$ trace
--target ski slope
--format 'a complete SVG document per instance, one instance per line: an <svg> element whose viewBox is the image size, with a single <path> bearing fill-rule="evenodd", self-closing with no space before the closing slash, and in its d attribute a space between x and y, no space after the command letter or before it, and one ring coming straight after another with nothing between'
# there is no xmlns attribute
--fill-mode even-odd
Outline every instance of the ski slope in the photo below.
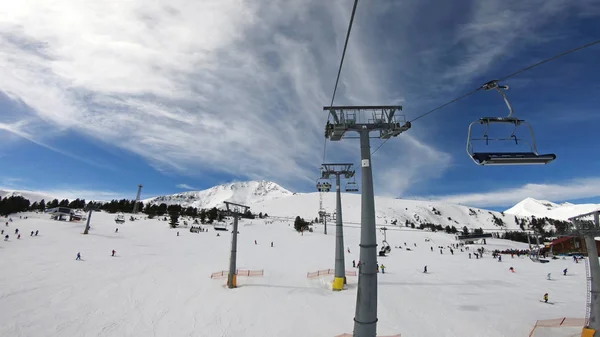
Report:
<svg viewBox="0 0 600 337"><path fill-rule="evenodd" d="M238 289L226 289L224 279L210 279L211 273L228 269L231 232L222 232L219 237L211 227L206 233L191 233L186 228L170 229L164 220L142 220L117 226L111 214L93 213L90 235L82 235L84 224L52 221L44 214L27 213L28 219L13 215L13 222L4 227L5 219L0 219L2 226L11 236L8 242L0 241L0 336L291 336L332 336L352 332L357 282L357 277L348 277L348 289L342 292L330 291L332 276L316 279L306 279L306 272L334 267L334 226L326 236L319 225L313 233L297 234L290 223L256 219L240 221L238 241L238 269L264 270L264 276L254 278L240 277ZM585 263L576 264L571 260L553 260L547 264L536 264L525 258L503 257L504 262L498 262L489 255L477 260L458 250L452 256L446 248L442 256L436 247L454 243L452 235L392 227L386 234L393 251L388 257L379 257L379 263L386 265L386 274L379 274L378 335L469 337L528 336L536 320L563 317L585 317ZM346 267L352 271L352 259L358 260L359 228L345 227ZM490 239L485 249L526 248L522 243ZM554 306L539 302L547 291ZM13 233L18 227L23 236L19 241ZM41 232L36 238L28 235L33 229ZM413 250L395 249L405 243ZM562 276L561 270L569 267L569 276ZM81 252L83 261L75 261L77 252ZM429 274L422 274L423 266L428 265ZM552 272L553 280L546 280L546 274ZM509 266L516 268L516 273L509 273ZM117 257L110 257L113 249Z"/></svg>

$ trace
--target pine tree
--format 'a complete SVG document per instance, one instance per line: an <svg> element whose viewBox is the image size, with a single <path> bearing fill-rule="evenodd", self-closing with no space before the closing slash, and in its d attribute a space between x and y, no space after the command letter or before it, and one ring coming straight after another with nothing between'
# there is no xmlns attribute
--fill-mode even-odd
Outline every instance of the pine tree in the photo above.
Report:
<svg viewBox="0 0 600 337"><path fill-rule="evenodd" d="M175 228L179 225L178 224L179 213L175 212L172 212L168 215L170 215L170 223L169 223L171 228Z"/></svg>
<svg viewBox="0 0 600 337"><path fill-rule="evenodd" d="M46 207L45 201L46 200L42 199L39 204L38 209L43 212L45 211Z"/></svg>

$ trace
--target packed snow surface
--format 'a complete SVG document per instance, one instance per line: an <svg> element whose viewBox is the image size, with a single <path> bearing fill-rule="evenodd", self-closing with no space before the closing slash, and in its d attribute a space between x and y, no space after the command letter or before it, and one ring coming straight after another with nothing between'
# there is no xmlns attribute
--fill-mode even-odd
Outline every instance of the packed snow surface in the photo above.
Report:
<svg viewBox="0 0 600 337"><path fill-rule="evenodd" d="M169 229L167 222L154 219L114 224L114 215L99 212L93 214L90 235L82 235L84 224L53 221L46 214L24 213L30 218L21 220L17 214L7 228L1 218L2 229L11 236L9 241L0 241L0 336L291 336L332 336L352 332L358 278L348 277L347 291L335 292L331 290L332 276L313 279L306 279L306 273L334 267L334 225L325 236L321 225L302 235L293 230L291 222L269 219L242 220L239 227L238 269L264 270L264 277L239 277L239 288L227 290L224 279L210 279L211 273L226 270L229 263L231 232L220 232L220 236L208 225L208 232L190 233L187 228ZM438 247L455 243L453 235L402 228L388 229L387 240L393 248L389 257L379 257L379 264L385 266L385 274L378 274L378 335L469 337L527 336L537 320L564 317L584 317L586 293L585 264L561 259L545 264L534 263L527 258L503 256L503 262L497 262L488 253L481 259L468 259L468 253L455 249L453 256L446 247L441 255ZM360 229L349 225L344 229L346 269L352 271L352 260L358 260ZM527 248L524 244L490 238L486 249ZM539 302L546 291L554 305ZM22 235L21 240L13 233L17 227ZM41 231L38 236L29 236L34 229ZM83 261L74 260L79 251ZM563 268L568 268L567 276L562 275ZM427 264L429 273L421 272ZM379 245L384 237L378 233ZM552 280L545 279L552 272Z"/></svg>

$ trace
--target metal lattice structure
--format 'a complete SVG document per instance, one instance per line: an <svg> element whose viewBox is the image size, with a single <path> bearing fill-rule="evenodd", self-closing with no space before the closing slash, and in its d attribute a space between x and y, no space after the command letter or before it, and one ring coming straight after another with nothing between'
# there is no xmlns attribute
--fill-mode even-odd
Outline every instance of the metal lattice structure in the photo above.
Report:
<svg viewBox="0 0 600 337"><path fill-rule="evenodd" d="M343 230L341 199L341 178L350 179L354 177L355 172L352 168L353 164L343 163L339 163L337 164L322 164L321 172L322 174L321 178L329 180L331 176L335 176L336 182L336 235L335 258L335 272L333 286L333 290L339 291L343 289L346 283L344 247Z"/></svg>
<svg viewBox="0 0 600 337"><path fill-rule="evenodd" d="M586 327L596 331L600 329L600 265L598 257L598 252L595 237L600 236L600 210L569 218L573 225L570 231L570 235L581 236L584 238L588 257L589 274L588 274L588 298L586 306Z"/></svg>
<svg viewBox="0 0 600 337"><path fill-rule="evenodd" d="M237 285L236 261L237 257L237 244L238 224L238 220L241 215L245 213L249 210L249 206L247 206L226 201L225 203L228 215L232 215L234 219L233 223L232 236L231 250L230 261L230 265L227 283L228 288L235 288Z"/></svg>
<svg viewBox="0 0 600 337"><path fill-rule="evenodd" d="M376 337L377 323L377 251L373 181L371 162L370 133L377 132L380 139L389 139L397 136L411 128L411 123L406 121L404 116L396 116L396 112L402 110L402 106L332 106L322 108L328 112L333 122L327 121L325 128L325 137L332 141L339 141L343 139L356 138L360 139L361 159L361 213L360 260L358 287L354 323L354 336L367 337ZM358 137L346 136L348 132L358 133Z"/></svg>

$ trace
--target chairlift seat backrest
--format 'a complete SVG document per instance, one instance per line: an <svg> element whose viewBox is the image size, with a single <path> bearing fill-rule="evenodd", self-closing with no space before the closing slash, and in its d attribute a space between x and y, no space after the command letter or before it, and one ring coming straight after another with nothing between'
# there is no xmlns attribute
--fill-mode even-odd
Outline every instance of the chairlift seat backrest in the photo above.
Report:
<svg viewBox="0 0 600 337"><path fill-rule="evenodd" d="M526 121L515 117L483 117L479 119L480 123L480 124L499 123L508 123L518 125Z"/></svg>

